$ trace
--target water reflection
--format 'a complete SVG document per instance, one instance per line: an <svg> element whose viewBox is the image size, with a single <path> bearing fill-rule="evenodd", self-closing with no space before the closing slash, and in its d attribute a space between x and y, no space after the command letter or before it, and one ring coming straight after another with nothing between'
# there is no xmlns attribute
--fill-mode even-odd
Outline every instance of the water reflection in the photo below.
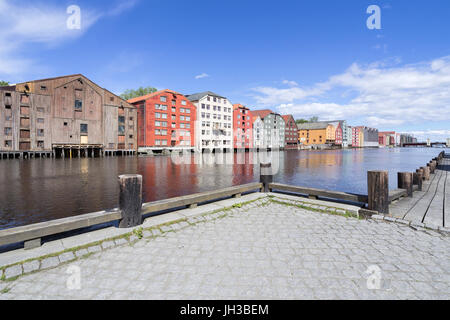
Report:
<svg viewBox="0 0 450 320"><path fill-rule="evenodd" d="M261 154L247 153L222 155L221 161L211 155L203 155L199 162L190 154L190 160L183 163L174 163L170 157L114 158L92 159L68 159L0 160L0 229L40 222L117 207L117 196L119 191L117 177L122 174L137 173L143 175L143 197L145 202L158 200L258 181L259 177L259 166L252 163L259 163ZM396 188L396 171L412 171L425 164L443 149L375 149L367 150L280 152L276 159L278 171L274 181L282 183L358 193L366 193L366 171L371 170L390 170L390 188Z"/></svg>

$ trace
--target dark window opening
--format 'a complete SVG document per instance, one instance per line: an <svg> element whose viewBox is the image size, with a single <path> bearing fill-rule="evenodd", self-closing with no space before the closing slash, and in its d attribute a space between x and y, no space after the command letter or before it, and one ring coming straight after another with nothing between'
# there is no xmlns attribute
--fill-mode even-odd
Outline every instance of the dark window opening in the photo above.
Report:
<svg viewBox="0 0 450 320"><path fill-rule="evenodd" d="M44 129L38 129L37 132L37 136L42 137L44 136Z"/></svg>
<svg viewBox="0 0 450 320"><path fill-rule="evenodd" d="M11 148L12 146L12 141L8 140L4 142L6 143L3 145L7 148Z"/></svg>
<svg viewBox="0 0 450 320"><path fill-rule="evenodd" d="M64 126L68 126L68 123L66 122L64 122Z"/></svg>
<svg viewBox="0 0 450 320"><path fill-rule="evenodd" d="M44 141L38 141L37 143L37 147L40 148L44 148Z"/></svg>
<svg viewBox="0 0 450 320"><path fill-rule="evenodd" d="M7 93L9 92L5 93L6 98L7 97L11 97L11 93Z"/></svg>
<svg viewBox="0 0 450 320"><path fill-rule="evenodd" d="M47 87L45 86L41 86L41 90L46 91L47 89Z"/></svg>
<svg viewBox="0 0 450 320"><path fill-rule="evenodd" d="M79 112L82 111L82 100L77 100L79 99L75 100L75 111Z"/></svg>
<svg viewBox="0 0 450 320"><path fill-rule="evenodd" d="M88 133L88 124L80 124L80 134L85 135L89 134Z"/></svg>
<svg viewBox="0 0 450 320"><path fill-rule="evenodd" d="M11 109L11 105L5 105L5 109Z"/></svg>
<svg viewBox="0 0 450 320"><path fill-rule="evenodd" d="M11 136L12 132L12 128L7 127L6 126L4 130L5 136Z"/></svg>

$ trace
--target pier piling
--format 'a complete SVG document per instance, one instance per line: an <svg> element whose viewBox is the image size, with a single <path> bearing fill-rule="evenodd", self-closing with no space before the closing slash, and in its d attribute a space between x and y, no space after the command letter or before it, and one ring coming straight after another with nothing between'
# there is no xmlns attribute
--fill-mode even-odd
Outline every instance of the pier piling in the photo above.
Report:
<svg viewBox="0 0 450 320"><path fill-rule="evenodd" d="M418 187L418 191L422 191L423 189L423 172L420 168L420 170L416 170L418 171L413 175L413 185L417 185Z"/></svg>
<svg viewBox="0 0 450 320"><path fill-rule="evenodd" d="M138 226L142 224L142 217L141 213L142 205L142 175L120 175L119 178L120 191L119 202L119 208L122 214L122 218L119 223L119 228L130 228Z"/></svg>
<svg viewBox="0 0 450 320"><path fill-rule="evenodd" d="M407 172L399 172L398 175L398 188L402 189L406 189L408 197L412 197L413 195L413 173Z"/></svg>
<svg viewBox="0 0 450 320"><path fill-rule="evenodd" d="M273 175L272 170L272 166L269 162L269 164L260 164L260 181L263 185L263 189L262 192L266 193L270 191L269 188L269 184L273 182Z"/></svg>
<svg viewBox="0 0 450 320"><path fill-rule="evenodd" d="M388 171L368 171L368 209L370 210L377 211L382 214L389 214L389 192Z"/></svg>

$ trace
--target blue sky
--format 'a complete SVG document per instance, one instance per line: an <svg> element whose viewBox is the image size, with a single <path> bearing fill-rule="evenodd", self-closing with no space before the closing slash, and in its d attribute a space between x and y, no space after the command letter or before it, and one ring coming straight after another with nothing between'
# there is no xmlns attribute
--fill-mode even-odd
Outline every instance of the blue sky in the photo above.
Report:
<svg viewBox="0 0 450 320"><path fill-rule="evenodd" d="M82 73L100 85L118 94L129 88L144 86L172 89L186 94L210 90L226 96L234 103L241 103L257 109L268 108L284 113L292 113L296 118L318 116L326 121L336 118L347 119L351 125L370 125L380 129L415 133L420 138L430 137L442 139L450 136L450 2L446 0L416 1L397 0L383 1L346 0L270 1L231 0L187 1L138 0L126 1L24 1L0 0L0 79L16 82L76 73ZM66 30L67 7L74 4L81 8L81 30ZM365 23L370 16L366 11L371 4L381 7L381 30L369 30Z"/></svg>

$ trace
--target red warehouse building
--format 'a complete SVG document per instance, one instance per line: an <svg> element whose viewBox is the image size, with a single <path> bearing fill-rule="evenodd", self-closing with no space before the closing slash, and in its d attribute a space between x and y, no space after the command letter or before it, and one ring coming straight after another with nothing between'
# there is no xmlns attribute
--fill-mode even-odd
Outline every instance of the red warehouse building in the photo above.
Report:
<svg viewBox="0 0 450 320"><path fill-rule="evenodd" d="M138 146L141 148L171 148L176 147L193 148L195 145L195 133L196 107L183 95L171 90L162 90L151 94L135 98L128 100L129 103L137 107L138 113Z"/></svg>
<svg viewBox="0 0 450 320"><path fill-rule="evenodd" d="M249 149L253 148L253 119L252 113L249 108L243 106L239 104L235 104L233 107L233 119L234 137L233 144L235 149Z"/></svg>
<svg viewBox="0 0 450 320"><path fill-rule="evenodd" d="M296 123L295 120L292 115L284 115L282 116L284 120L286 125L285 128L285 148L288 149L298 149L298 140L299 142L298 128Z"/></svg>

